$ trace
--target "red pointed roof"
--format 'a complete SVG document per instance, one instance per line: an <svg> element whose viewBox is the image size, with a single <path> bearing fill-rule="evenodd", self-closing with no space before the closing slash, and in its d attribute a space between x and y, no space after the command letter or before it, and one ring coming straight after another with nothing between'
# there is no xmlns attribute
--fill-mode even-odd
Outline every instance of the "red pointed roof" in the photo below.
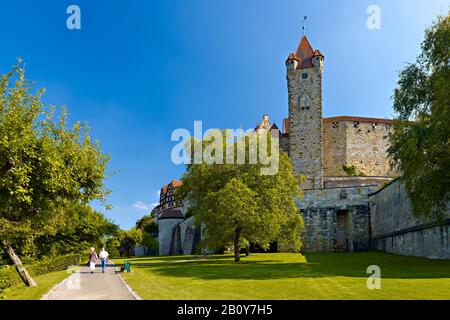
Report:
<svg viewBox="0 0 450 320"><path fill-rule="evenodd" d="M161 189L161 193L166 193L170 184L171 184L173 188L176 188L182 185L182 182L179 181L175 179L174 179L168 184L164 185Z"/></svg>
<svg viewBox="0 0 450 320"><path fill-rule="evenodd" d="M286 61L292 60L296 60L300 62L299 63L297 67L299 69L310 68L315 66L312 63L312 58L315 56L319 55L323 57L323 55L318 49L314 51L306 36L303 36L297 48L295 53L291 53L289 56Z"/></svg>
<svg viewBox="0 0 450 320"><path fill-rule="evenodd" d="M286 62L291 60L295 60L299 61L297 57L292 53L288 56L288 57L286 61Z"/></svg>
<svg viewBox="0 0 450 320"><path fill-rule="evenodd" d="M314 56L322 56L323 58L323 55L320 51L319 49L316 49L314 53Z"/></svg>
<svg viewBox="0 0 450 320"><path fill-rule="evenodd" d="M314 55L314 51L308 40L306 36L303 36L299 44L295 53L295 57L296 56L303 60L304 59L311 57Z"/></svg>

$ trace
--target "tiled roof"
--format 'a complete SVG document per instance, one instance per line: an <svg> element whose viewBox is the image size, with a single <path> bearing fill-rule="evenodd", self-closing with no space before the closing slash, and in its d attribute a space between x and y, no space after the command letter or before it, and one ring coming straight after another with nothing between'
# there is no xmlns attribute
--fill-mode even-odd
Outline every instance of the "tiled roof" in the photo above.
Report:
<svg viewBox="0 0 450 320"><path fill-rule="evenodd" d="M168 209L161 214L158 219L160 220L163 219L184 219L184 217L181 211L182 210L174 209Z"/></svg>
<svg viewBox="0 0 450 320"><path fill-rule="evenodd" d="M391 119L379 118L370 118L366 117L350 116L336 116L338 117L334 117L324 118L323 121L326 122L334 122L349 121L353 121L371 123L383 123L390 124L394 122L395 121Z"/></svg>
<svg viewBox="0 0 450 320"><path fill-rule="evenodd" d="M161 189L161 193L166 193L170 184L174 187L172 188L176 188L182 185L182 182L179 181L175 179L173 180L168 184L164 185Z"/></svg>
<svg viewBox="0 0 450 320"><path fill-rule="evenodd" d="M301 69L310 68L314 67L312 60L313 57L318 56L324 57L322 53L318 49L314 50L313 49L306 36L303 36L297 48L295 53L291 53L288 57L286 61L295 60L299 61L297 69Z"/></svg>
<svg viewBox="0 0 450 320"><path fill-rule="evenodd" d="M288 56L288 57L286 61L286 62L291 60L295 60L299 61L297 57L292 53Z"/></svg>
<svg viewBox="0 0 450 320"><path fill-rule="evenodd" d="M320 51L319 49L316 49L314 53L314 56L322 56L323 58L323 55Z"/></svg>
<svg viewBox="0 0 450 320"><path fill-rule="evenodd" d="M283 132L284 134L288 134L289 132L289 120L288 118L284 118L283 121Z"/></svg>
<svg viewBox="0 0 450 320"><path fill-rule="evenodd" d="M175 179L171 181L171 183L173 187L177 187L182 185L182 182L179 181Z"/></svg>
<svg viewBox="0 0 450 320"><path fill-rule="evenodd" d="M379 118L371 118L367 117L351 116L339 116L335 117L323 118L323 122L328 123L332 122L353 121L371 123L380 123L391 124L395 121L391 119ZM284 128L283 133L289 133L289 120L288 118L284 118L283 122L283 126Z"/></svg>

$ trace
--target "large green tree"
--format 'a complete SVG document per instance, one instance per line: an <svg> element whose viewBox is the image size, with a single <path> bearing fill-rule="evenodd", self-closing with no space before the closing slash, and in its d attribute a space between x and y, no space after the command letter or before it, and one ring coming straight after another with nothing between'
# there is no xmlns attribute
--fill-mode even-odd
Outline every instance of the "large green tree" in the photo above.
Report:
<svg viewBox="0 0 450 320"><path fill-rule="evenodd" d="M257 149L250 147L250 137L258 136L262 138L261 134L253 133L239 139L233 145L235 158L234 164L205 163L187 164L187 170L182 179L183 183L177 190L177 198L186 200L198 226L202 228L203 235L202 239L203 245L209 248L218 248L228 246L234 247L235 261L240 262L239 248L249 242L258 244L263 248L267 249L271 242L277 241L280 247L298 252L301 248L301 232L303 228L303 220L295 204L295 199L301 199L301 190L299 186L303 178L294 174L290 158L283 152L279 152L278 161L278 171L274 174L262 174L262 169L268 165L256 160L252 165L249 155ZM236 157L241 139L245 141L246 159L245 163L238 164ZM271 134L267 132L268 140L267 148L270 152L273 141ZM210 142L203 142L203 149L207 150ZM226 150L226 140L224 139L224 146L215 151ZM192 144L199 143L193 140Z"/></svg>
<svg viewBox="0 0 450 320"><path fill-rule="evenodd" d="M30 248L33 252L23 252L23 254L31 254L35 257L48 256L52 256L64 254L86 252L91 247L100 248L109 242L109 239L118 235L120 229L118 225L105 218L103 214L92 209L89 205L79 204L74 204L66 208L66 214L60 222L60 226L56 232L51 234L44 234L34 238Z"/></svg>
<svg viewBox="0 0 450 320"><path fill-rule="evenodd" d="M120 244L120 251L121 255L126 255L124 256L130 257L132 253L133 248L137 245L142 243L144 235L143 231L134 227L129 230L121 230L118 235L118 239Z"/></svg>
<svg viewBox="0 0 450 320"><path fill-rule="evenodd" d="M104 200L109 191L104 186L105 170L108 159L101 151L98 143L90 139L88 127L80 123L76 123L72 126L67 125L67 112L54 108L45 108L41 99L45 90L35 90L33 84L26 80L23 66L20 62L12 71L2 76L0 80L0 238L2 246L14 263L26 284L36 285L22 265L11 244L31 236L36 237L47 234L56 234L67 212L67 208L75 203L85 204L95 199Z"/></svg>
<svg viewBox="0 0 450 320"><path fill-rule="evenodd" d="M394 102L393 107L396 114L396 121L393 132L390 137L391 145L389 151L393 164L399 168L403 182L411 200L414 215L430 219L441 218L447 210L447 206L450 200L450 15L438 17L431 27L426 30L424 40L421 46L421 52L415 63L409 64L401 71L396 89L393 98Z"/></svg>

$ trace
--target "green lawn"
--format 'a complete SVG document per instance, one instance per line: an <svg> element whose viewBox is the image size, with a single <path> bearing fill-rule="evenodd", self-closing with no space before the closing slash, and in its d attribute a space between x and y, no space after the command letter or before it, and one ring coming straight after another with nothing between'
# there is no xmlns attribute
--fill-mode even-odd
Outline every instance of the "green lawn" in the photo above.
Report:
<svg viewBox="0 0 450 320"><path fill-rule="evenodd" d="M241 264L234 264L232 256L216 255L204 258L189 256L163 257L151 257L124 259L116 259L115 263L132 262L132 273L122 275L127 283L144 299L213 299L217 300L228 299L450 299L450 261L434 260L373 252L363 253L318 253L302 255L286 253L264 254L253 254L249 257L243 257ZM381 269L381 289L369 290L366 285L368 276L366 272L368 265L378 265Z"/></svg>
<svg viewBox="0 0 450 320"><path fill-rule="evenodd" d="M42 275L33 277L33 278L39 285L35 287L28 287L22 283L18 284L6 289L3 293L3 299L12 300L39 300L45 294L54 286L69 276L66 270L63 270Z"/></svg>

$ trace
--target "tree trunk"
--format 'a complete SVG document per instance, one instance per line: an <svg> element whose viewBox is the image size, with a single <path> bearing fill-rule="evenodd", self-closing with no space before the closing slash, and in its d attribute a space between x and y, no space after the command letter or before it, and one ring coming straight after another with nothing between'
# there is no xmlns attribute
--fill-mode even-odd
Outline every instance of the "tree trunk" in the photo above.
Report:
<svg viewBox="0 0 450 320"><path fill-rule="evenodd" d="M2 240L1 243L3 248L13 262L14 262L16 269L24 283L28 286L37 286L37 284L32 278L27 271L23 265L19 257L15 254L14 250L11 246L8 241Z"/></svg>
<svg viewBox="0 0 450 320"><path fill-rule="evenodd" d="M248 244L246 247L246 255L247 257L250 256L250 247Z"/></svg>
<svg viewBox="0 0 450 320"><path fill-rule="evenodd" d="M240 261L240 254L239 241L241 232L241 228L237 228L236 230L235 228L234 246L235 263L239 263Z"/></svg>

